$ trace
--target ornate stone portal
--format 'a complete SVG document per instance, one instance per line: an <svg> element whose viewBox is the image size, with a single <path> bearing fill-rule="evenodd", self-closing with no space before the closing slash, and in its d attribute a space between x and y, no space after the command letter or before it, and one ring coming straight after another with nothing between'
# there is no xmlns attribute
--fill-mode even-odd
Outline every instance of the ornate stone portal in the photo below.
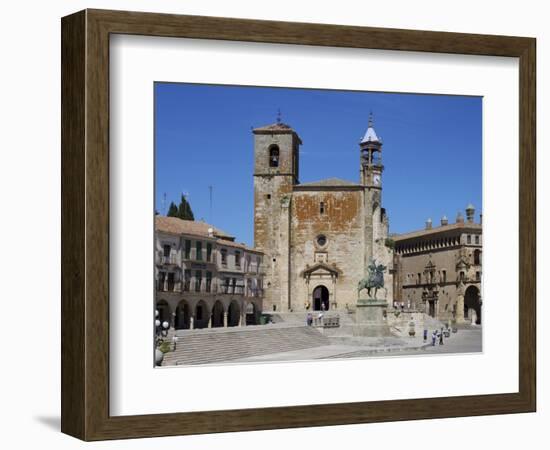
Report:
<svg viewBox="0 0 550 450"><path fill-rule="evenodd" d="M379 289L384 289L387 295L387 291L384 287L384 274L386 266L376 264L375 260L372 260L368 267L368 273L367 277L359 282L358 287L358 298L356 306L356 322L353 328L353 336L374 337L392 336L388 325L383 313L387 310L388 306L386 299L377 299L377 293ZM362 299L360 295L362 289L367 289L368 294L368 298ZM374 289L374 297L371 296L371 289Z"/></svg>

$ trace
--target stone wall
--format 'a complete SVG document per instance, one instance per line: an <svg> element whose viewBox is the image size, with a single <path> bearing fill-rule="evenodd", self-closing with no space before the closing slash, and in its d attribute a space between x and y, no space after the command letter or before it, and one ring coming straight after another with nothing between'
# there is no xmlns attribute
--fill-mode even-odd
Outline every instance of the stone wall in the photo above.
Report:
<svg viewBox="0 0 550 450"><path fill-rule="evenodd" d="M286 133L280 134L255 134L254 211L254 247L265 254L264 261L265 276L264 281L264 307L266 311L288 309L289 299L289 255L290 199L293 185L297 180L298 161L296 157L299 139L294 133ZM279 148L279 162L278 167L269 167L269 149L275 145Z"/></svg>
<svg viewBox="0 0 550 450"><path fill-rule="evenodd" d="M295 191L292 198L291 219L291 278L292 306L293 310L304 310L307 302L311 303L313 290L319 285L326 286L330 294L329 301L332 308L344 309L346 305L353 306L357 299L356 287L363 274L363 203L361 190L352 190L348 191ZM327 270L321 269L313 273L308 283L302 272L318 263L323 263L337 270L338 274L335 283ZM320 234L326 237L326 244L322 246L317 243L317 238ZM324 214L320 213L320 202L324 203Z"/></svg>
<svg viewBox="0 0 550 450"><path fill-rule="evenodd" d="M404 302L405 306L428 311L429 305L425 305L422 299L422 295L430 281L425 272L426 268L430 263L434 265L435 276L432 282L438 288L438 300L436 304L435 317L442 320L452 319L454 310L459 321L464 319L464 293L469 286L473 285L481 290L481 280L477 277L476 272L481 273L481 265L474 265L473 253L477 247L470 247L460 246L458 247L433 249L429 251L399 256L399 274L403 289L396 295L396 300ZM463 258L467 263L467 267L457 267L457 263ZM464 280L460 282L460 271L464 271ZM420 280L417 279L420 273Z"/></svg>

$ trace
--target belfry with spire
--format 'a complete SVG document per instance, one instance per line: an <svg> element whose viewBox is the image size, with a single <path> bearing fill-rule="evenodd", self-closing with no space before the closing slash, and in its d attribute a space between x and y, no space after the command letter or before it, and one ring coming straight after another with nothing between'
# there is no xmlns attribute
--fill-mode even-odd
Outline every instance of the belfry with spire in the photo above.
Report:
<svg viewBox="0 0 550 450"><path fill-rule="evenodd" d="M378 248L381 240L385 240L382 235L386 236L388 232L388 222L385 210L382 206L382 173L384 168L382 164L382 140L375 131L373 113L369 112L368 127L359 144L360 150L360 183L364 189L364 263L365 271L372 259L379 259L384 251Z"/></svg>
<svg viewBox="0 0 550 450"><path fill-rule="evenodd" d="M379 186L381 182L381 175L383 170L382 159L382 141L378 136L374 128L373 112L369 113L368 128L359 144L360 148L361 176L361 184L365 186Z"/></svg>

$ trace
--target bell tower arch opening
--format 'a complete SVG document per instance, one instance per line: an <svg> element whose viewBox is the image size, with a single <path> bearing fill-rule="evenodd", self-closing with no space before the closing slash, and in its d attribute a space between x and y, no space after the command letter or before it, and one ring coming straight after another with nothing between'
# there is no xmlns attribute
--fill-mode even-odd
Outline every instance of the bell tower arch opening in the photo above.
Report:
<svg viewBox="0 0 550 450"><path fill-rule="evenodd" d="M279 166L279 154L280 156L279 147L275 144L270 146L269 151L269 167L274 168L280 167Z"/></svg>

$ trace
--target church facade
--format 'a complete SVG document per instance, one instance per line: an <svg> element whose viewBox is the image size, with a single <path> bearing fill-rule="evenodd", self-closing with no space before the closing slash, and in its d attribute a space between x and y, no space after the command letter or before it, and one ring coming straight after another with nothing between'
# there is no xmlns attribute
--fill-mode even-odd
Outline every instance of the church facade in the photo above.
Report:
<svg viewBox="0 0 550 450"><path fill-rule="evenodd" d="M332 178L302 184L299 180L299 148L302 142L297 132L287 125L279 122L272 125L253 129L254 139L254 248L264 254L264 311L344 311L353 309L358 298L357 283L366 276L368 266L372 259L387 267L384 280L385 288L378 292L378 298L387 300L391 305L393 297L393 249L388 236L389 222L382 201L383 182L382 141L376 134L371 117L366 133L359 143L357 151L360 179L356 182Z"/></svg>

